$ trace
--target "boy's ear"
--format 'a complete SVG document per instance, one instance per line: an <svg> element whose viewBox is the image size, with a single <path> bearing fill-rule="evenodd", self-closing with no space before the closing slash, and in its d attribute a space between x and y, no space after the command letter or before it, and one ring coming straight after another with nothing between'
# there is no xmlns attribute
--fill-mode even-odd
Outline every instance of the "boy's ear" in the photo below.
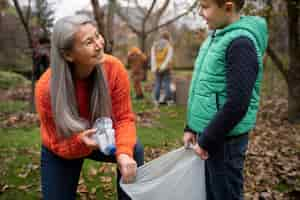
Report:
<svg viewBox="0 0 300 200"><path fill-rule="evenodd" d="M226 2L225 3L225 10L229 12L230 12L235 9L235 6L233 2L232 1L228 1Z"/></svg>

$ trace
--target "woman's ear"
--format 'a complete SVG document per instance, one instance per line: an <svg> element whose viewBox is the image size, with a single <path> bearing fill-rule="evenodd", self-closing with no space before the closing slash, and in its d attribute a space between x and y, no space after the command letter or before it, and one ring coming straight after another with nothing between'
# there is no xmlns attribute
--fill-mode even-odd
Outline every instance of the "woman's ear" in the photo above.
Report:
<svg viewBox="0 0 300 200"><path fill-rule="evenodd" d="M67 60L67 61L72 63L74 59L73 58L72 54L69 52L64 52L62 53L65 60Z"/></svg>

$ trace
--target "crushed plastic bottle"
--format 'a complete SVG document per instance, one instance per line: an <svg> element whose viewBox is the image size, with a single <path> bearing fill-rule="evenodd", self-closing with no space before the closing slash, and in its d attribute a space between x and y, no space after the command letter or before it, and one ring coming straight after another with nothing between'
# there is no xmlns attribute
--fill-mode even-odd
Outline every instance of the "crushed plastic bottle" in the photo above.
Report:
<svg viewBox="0 0 300 200"><path fill-rule="evenodd" d="M116 150L115 143L115 132L112 125L112 121L111 118L105 117L100 117L102 118L98 118L95 122L93 128L96 128L96 132L93 136L93 138L99 146L100 151L104 153L106 155L114 155Z"/></svg>

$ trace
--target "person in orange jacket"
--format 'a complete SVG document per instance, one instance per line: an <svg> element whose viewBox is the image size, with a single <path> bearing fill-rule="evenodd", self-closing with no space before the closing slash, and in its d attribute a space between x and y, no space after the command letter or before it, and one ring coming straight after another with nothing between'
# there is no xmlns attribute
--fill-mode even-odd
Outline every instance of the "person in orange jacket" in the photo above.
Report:
<svg viewBox="0 0 300 200"><path fill-rule="evenodd" d="M133 82L134 89L136 97L136 99L142 99L145 97L144 96L141 83L144 78L145 72L144 72L147 59L146 55L138 48L136 47L132 47L128 53L128 65L131 70L131 75Z"/></svg>
<svg viewBox="0 0 300 200"><path fill-rule="evenodd" d="M36 85L35 92L36 106L40 121L40 128L42 144L41 151L41 183L43 200L75 200L77 187L82 166L85 159L109 162L116 162L118 166L118 184L122 175L124 183L132 182L135 178L137 167L143 164L143 147L137 142L135 117L131 103L129 81L128 75L124 66L117 58L103 53L104 40L95 27L93 21L84 15L75 15L73 16L65 17L57 21L53 29L51 44L50 68L41 77ZM96 131L93 125L98 118L107 117L112 119L115 136L116 153L112 155L107 155L102 152L93 137ZM130 199L121 188L117 183L118 199L125 200Z"/></svg>

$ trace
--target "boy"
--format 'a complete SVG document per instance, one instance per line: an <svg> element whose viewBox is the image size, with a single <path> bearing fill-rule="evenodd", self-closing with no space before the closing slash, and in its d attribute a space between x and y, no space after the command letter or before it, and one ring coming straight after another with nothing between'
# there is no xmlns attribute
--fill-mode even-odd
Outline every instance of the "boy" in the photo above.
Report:
<svg viewBox="0 0 300 200"><path fill-rule="evenodd" d="M200 13L207 22L209 28L212 32L202 45L195 63L195 68L190 88L187 112L187 124L185 128L183 140L185 145L189 143L195 144L194 149L201 159L205 160L207 200L226 200L243 199L243 169L245 156L245 152L247 148L249 131L255 126L256 116L259 104L259 93L263 71L262 60L267 44L267 40L268 36L266 23L261 17L240 16L239 12L243 6L245 0L200 0L200 4L201 8Z"/></svg>

